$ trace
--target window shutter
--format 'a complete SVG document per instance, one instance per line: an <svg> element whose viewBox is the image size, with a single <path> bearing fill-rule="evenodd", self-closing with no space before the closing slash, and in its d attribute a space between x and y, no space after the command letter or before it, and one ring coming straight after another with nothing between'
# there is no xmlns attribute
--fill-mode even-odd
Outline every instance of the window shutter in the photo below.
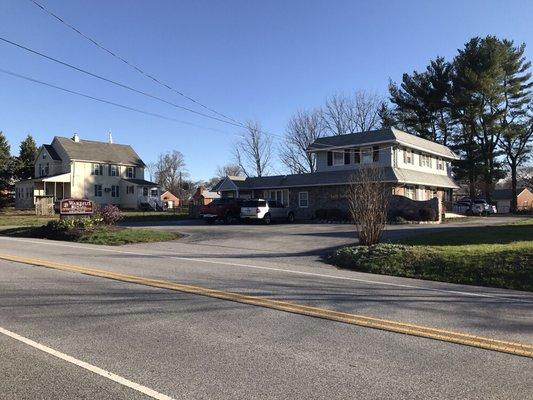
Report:
<svg viewBox="0 0 533 400"><path fill-rule="evenodd" d="M136 167L133 167L133 178L136 178Z"/></svg>
<svg viewBox="0 0 533 400"><path fill-rule="evenodd" d="M359 164L360 162L360 149L355 149L354 154L354 162L355 164Z"/></svg>
<svg viewBox="0 0 533 400"><path fill-rule="evenodd" d="M111 168L112 168L110 163L108 166L108 176L111 176Z"/></svg>
<svg viewBox="0 0 533 400"><path fill-rule="evenodd" d="M333 162L333 153L330 151L328 151L327 154L327 164L328 166L332 166Z"/></svg>
<svg viewBox="0 0 533 400"><path fill-rule="evenodd" d="M345 165L350 164L350 151L349 149L345 149L344 154L344 163Z"/></svg>

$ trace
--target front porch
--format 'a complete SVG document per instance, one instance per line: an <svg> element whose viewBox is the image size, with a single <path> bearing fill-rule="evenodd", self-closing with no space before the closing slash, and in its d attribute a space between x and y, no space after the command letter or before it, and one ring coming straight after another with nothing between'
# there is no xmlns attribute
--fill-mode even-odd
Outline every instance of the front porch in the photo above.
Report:
<svg viewBox="0 0 533 400"><path fill-rule="evenodd" d="M52 176L36 178L15 183L15 207L18 209L30 209L35 207L36 201L37 198L48 197L53 198L54 202L71 197L71 192L70 173L69 173Z"/></svg>

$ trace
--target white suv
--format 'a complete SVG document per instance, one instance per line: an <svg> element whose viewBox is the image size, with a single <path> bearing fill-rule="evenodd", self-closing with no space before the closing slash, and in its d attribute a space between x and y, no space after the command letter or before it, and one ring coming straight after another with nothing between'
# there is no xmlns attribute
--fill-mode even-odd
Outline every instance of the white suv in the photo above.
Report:
<svg viewBox="0 0 533 400"><path fill-rule="evenodd" d="M295 217L293 211L279 202L273 200L253 199L242 202L240 218L245 221L248 220L262 220L265 224L269 224L274 220L284 220L291 223L294 222Z"/></svg>

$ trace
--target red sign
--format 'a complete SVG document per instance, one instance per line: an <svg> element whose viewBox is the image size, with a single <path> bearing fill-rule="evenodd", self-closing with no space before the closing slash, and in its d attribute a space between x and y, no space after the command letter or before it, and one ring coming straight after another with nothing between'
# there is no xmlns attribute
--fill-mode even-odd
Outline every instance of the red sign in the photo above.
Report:
<svg viewBox="0 0 533 400"><path fill-rule="evenodd" d="M84 215L93 214L94 210L94 204L92 201L84 199L65 199L60 202L60 215Z"/></svg>

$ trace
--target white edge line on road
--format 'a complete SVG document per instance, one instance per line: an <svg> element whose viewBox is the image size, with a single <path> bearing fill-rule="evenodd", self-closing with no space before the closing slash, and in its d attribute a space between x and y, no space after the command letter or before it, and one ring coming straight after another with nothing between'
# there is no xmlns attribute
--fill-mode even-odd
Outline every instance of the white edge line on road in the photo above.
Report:
<svg viewBox="0 0 533 400"><path fill-rule="evenodd" d="M78 366L98 375L102 376L110 380L135 390L153 398L159 400L173 400L172 398L147 387L131 381L123 377L90 364L36 342L32 340L0 327L0 333L53 356Z"/></svg>
<svg viewBox="0 0 533 400"><path fill-rule="evenodd" d="M364 283L428 291L462 295L466 296L490 298L494 299L527 303L533 303L533 300L481 293L443 289L425 287L413 285L377 281L358 278L339 276L279 268L229 262L198 258L193 258L174 256L167 256L155 253L137 252L112 249L93 246L87 246L59 243L43 240L31 240L18 238L0 237L0 239L49 245L61 247L86 249L107 252L145 256L154 256L201 263L208 263L221 265L265 270L325 278L334 279Z"/></svg>

